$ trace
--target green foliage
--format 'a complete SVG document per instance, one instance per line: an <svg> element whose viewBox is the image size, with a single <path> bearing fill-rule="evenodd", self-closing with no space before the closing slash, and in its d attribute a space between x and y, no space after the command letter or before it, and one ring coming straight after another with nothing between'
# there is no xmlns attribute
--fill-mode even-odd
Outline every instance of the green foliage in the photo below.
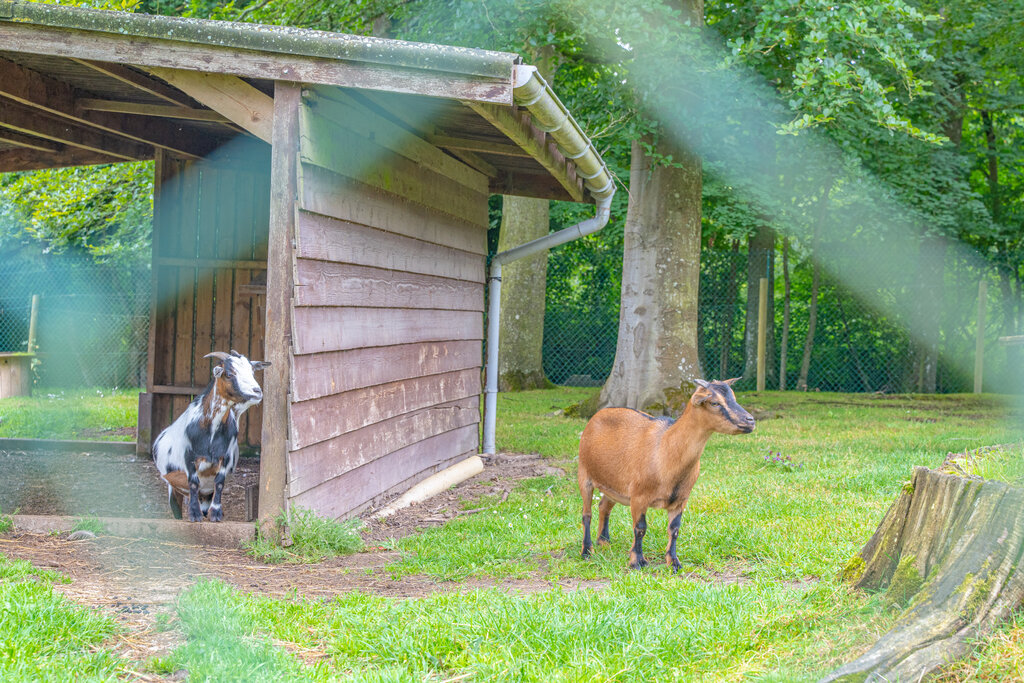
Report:
<svg viewBox="0 0 1024 683"><path fill-rule="evenodd" d="M0 399L0 438L30 438L134 441L133 431L137 422L138 390L111 390L96 389L89 391L52 393L30 397L19 397Z"/></svg>
<svg viewBox="0 0 1024 683"><path fill-rule="evenodd" d="M14 528L14 522L11 516L4 514L0 510L0 533L6 533Z"/></svg>
<svg viewBox="0 0 1024 683"><path fill-rule="evenodd" d="M84 251L99 261L111 260L124 264L148 261L152 223L153 166L149 161L99 166L66 168L0 175L0 252L24 247L28 252L61 254L70 250Z"/></svg>
<svg viewBox="0 0 1024 683"><path fill-rule="evenodd" d="M362 550L363 543L359 533L362 523L357 519L340 522L323 518L308 509L298 507L291 509L286 518L283 514L277 521L278 528L286 531L292 543L286 548L257 531L257 537L246 545L247 552L260 561L270 563L305 563L318 562L326 558L351 554Z"/></svg>

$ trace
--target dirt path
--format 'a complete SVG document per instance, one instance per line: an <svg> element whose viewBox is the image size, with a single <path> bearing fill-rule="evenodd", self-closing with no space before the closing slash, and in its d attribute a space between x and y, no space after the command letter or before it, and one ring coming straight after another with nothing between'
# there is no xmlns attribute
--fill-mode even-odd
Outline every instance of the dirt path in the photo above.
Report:
<svg viewBox="0 0 1024 683"><path fill-rule="evenodd" d="M397 559L399 553L385 549L382 544L443 523L466 512L466 505L485 495L503 498L523 479L553 474L564 476L565 472L537 456L499 454L488 464L483 473L420 504L403 510L383 522L368 517L363 535L367 548L365 552L306 565L268 565L255 560L238 549L222 549L144 539L107 536L71 541L67 534L53 535L12 532L0 535L0 554L29 561L36 566L65 574L71 581L54 587L76 603L97 608L115 618L127 628L114 647L124 656L138 660L165 655L183 642L180 632L160 627L161 614L165 622L174 615L174 599L199 578L218 578L243 591L274 596L296 595L322 600L355 590L396 598L420 597L439 592L464 591L495 586L527 593L551 589L556 584L567 590L605 587L608 582L565 579L555 584L541 576L511 580L468 579L455 583L421 575L392 578L385 568Z"/></svg>

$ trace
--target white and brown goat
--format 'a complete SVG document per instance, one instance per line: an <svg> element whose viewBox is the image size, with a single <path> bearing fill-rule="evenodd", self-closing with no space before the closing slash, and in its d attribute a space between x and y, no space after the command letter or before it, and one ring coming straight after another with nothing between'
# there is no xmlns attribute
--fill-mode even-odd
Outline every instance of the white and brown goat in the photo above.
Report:
<svg viewBox="0 0 1024 683"><path fill-rule="evenodd" d="M196 523L204 516L216 523L223 519L221 497L226 475L232 472L238 461L238 420L245 410L262 401L262 391L254 376L254 372L269 366L269 362L251 361L233 349L230 354L219 352L208 353L204 358L214 357L221 361L213 370L213 378L204 391L195 398L178 418L158 435L153 445L153 458L162 478L168 483L168 497L173 516L182 519L182 506L185 495L189 495L188 520Z"/></svg>
<svg viewBox="0 0 1024 683"><path fill-rule="evenodd" d="M737 403L731 386L737 379L722 381L694 380L698 386L678 420L659 418L628 408L604 408L593 416L582 433L579 450L579 486L583 501L582 519L584 532L582 556L589 557L592 547L590 528L593 492L596 487L603 494L599 506L599 544L610 542L608 523L610 511L616 503L630 506L635 540L629 558L629 567L638 569L648 564L643 555L642 541L647 529L646 512L651 507L667 509L669 523L669 541L664 560L677 572L680 567L676 547L682 512L699 475L700 459L711 433L736 434L750 433L755 427L755 419Z"/></svg>

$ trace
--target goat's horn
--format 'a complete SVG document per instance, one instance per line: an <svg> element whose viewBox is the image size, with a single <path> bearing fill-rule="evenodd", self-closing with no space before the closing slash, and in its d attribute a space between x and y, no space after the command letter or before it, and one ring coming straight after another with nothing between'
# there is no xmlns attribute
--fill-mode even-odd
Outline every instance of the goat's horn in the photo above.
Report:
<svg viewBox="0 0 1024 683"><path fill-rule="evenodd" d="M226 360L231 356L224 352L216 351L205 355L204 358L208 358L212 357L217 358L221 360Z"/></svg>

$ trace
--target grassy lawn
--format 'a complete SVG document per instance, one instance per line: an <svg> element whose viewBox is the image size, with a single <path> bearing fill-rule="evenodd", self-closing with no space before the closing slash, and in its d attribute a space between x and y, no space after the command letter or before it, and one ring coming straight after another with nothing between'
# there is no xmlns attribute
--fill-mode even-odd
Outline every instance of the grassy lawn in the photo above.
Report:
<svg viewBox="0 0 1024 683"><path fill-rule="evenodd" d="M495 587L403 600L356 592L330 600L280 599L240 592L216 581L203 581L179 597L174 625L188 636L187 643L162 660L137 665L159 674L188 669L193 680L542 681L756 680L761 681L812 681L865 648L897 618L880 597L853 592L838 579L842 568L869 537L915 465L939 466L947 453L1022 441L1020 410L993 396L890 396L782 393L740 394L740 402L762 418L751 436L713 436L702 459L702 473L684 516L678 544L683 571L678 577L659 564L637 573L626 569L631 533L627 510L617 506L612 515L612 545L580 560L580 504L573 460L584 421L555 414L593 390L556 389L500 397L498 443L502 450L540 453L567 473L525 481L507 498L464 501L465 508L491 507L393 544L401 558L387 569L392 576L427 575L454 589L467 578L482 579ZM1024 631L1011 623L973 660L948 673L947 680L1001 680L1024 660ZM653 511L645 544L651 559L659 558L667 540L665 512ZM502 587L502 580L515 576L551 583L550 589L526 595ZM599 580L599 588L570 591L556 585L564 578ZM794 467L764 460L769 452L790 459ZM54 654L55 671L65 664Z"/></svg>
<svg viewBox="0 0 1024 683"><path fill-rule="evenodd" d="M52 394L36 388L32 397L19 397L0 399L0 438L25 438L133 441L137 418L139 389L101 389L59 390Z"/></svg>

